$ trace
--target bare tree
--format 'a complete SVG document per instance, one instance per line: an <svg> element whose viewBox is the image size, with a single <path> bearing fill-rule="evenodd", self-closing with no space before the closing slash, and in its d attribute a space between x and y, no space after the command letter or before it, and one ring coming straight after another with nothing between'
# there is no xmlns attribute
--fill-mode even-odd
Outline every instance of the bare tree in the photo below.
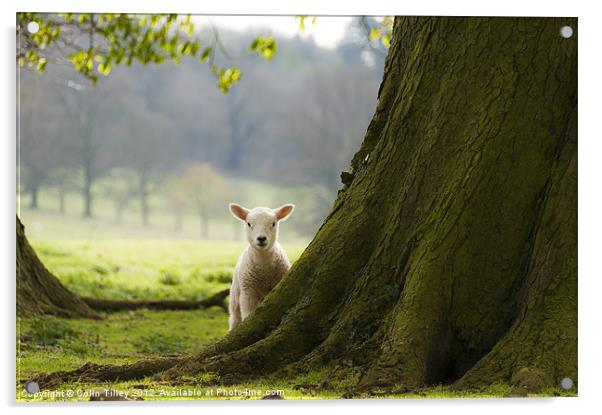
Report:
<svg viewBox="0 0 602 415"><path fill-rule="evenodd" d="M184 185L192 206L199 218L201 223L201 236L204 240L209 238L209 232L210 220L216 210L221 209L225 206L225 197L224 188L225 180L213 167L206 163L196 163L187 168L182 179Z"/></svg>
<svg viewBox="0 0 602 415"><path fill-rule="evenodd" d="M77 172L72 168L67 167L64 165L59 165L50 170L48 184L56 190L59 202L59 212L62 216L66 214L66 201L68 193L76 189L77 189L77 183L79 179Z"/></svg>
<svg viewBox="0 0 602 415"><path fill-rule="evenodd" d="M162 180L162 171L168 168L176 146L171 123L165 115L150 110L142 99L136 96L122 97L119 106L123 108L122 116L118 122L120 133L122 137L117 146L123 151L122 157L124 165L132 169L136 175L136 191L138 198L142 225L147 227L150 223L150 216L151 212L150 197L158 190Z"/></svg>
<svg viewBox="0 0 602 415"><path fill-rule="evenodd" d="M18 190L28 192L30 196L29 208L38 209L38 195L40 188L45 184L49 184L48 177L49 171L54 168L64 160L65 141L64 132L60 123L61 116L60 107L53 105L53 88L44 88L30 76L27 83L21 83L19 93L21 97L18 113L19 124L18 145L19 153L18 162L20 182L24 188Z"/></svg>
<svg viewBox="0 0 602 415"><path fill-rule="evenodd" d="M70 135L71 139L69 150L73 157L73 162L81 171L82 182L80 188L84 204L83 216L88 218L93 216L93 186L96 180L103 175L114 162L112 155L106 151L112 137L111 130L112 123L109 121L115 112L111 105L111 95L106 91L98 89L81 89L67 87L62 89L59 96L66 115L70 117L67 127L71 129Z"/></svg>
<svg viewBox="0 0 602 415"><path fill-rule="evenodd" d="M185 214L190 205L190 201L187 193L186 184L182 177L176 179L172 179L166 186L167 190L165 195L166 197L166 204L168 208L173 215L174 219L174 229L177 233L182 231L184 214Z"/></svg>
<svg viewBox="0 0 602 415"><path fill-rule="evenodd" d="M113 168L99 183L99 187L103 196L112 201L115 212L115 222L121 224L123 221L123 214L133 198L135 197L137 187L135 174L133 171L122 168Z"/></svg>

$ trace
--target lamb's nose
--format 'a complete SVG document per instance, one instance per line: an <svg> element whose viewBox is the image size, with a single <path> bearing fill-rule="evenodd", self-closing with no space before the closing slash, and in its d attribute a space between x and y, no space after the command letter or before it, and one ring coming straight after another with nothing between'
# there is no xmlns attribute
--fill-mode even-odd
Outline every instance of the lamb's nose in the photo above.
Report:
<svg viewBox="0 0 602 415"><path fill-rule="evenodd" d="M257 239L257 241L261 244L265 243L267 239L267 237L263 236L258 236Z"/></svg>

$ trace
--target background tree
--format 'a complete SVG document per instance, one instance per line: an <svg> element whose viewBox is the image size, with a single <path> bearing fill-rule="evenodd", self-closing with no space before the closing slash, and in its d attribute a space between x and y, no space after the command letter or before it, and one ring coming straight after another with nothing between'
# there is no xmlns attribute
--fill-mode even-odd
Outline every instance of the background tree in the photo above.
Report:
<svg viewBox="0 0 602 415"><path fill-rule="evenodd" d="M65 89L60 96L62 101L74 120L73 130L67 133L73 138L68 150L73 158L73 162L81 172L81 180L80 188L83 201L83 217L88 218L93 217L93 188L95 183L114 163L109 148L110 139L115 136L106 133L110 129L111 123L94 122L98 118L104 121L115 113L110 97L103 91L87 90L85 96L81 91L74 89Z"/></svg>
<svg viewBox="0 0 602 415"><path fill-rule="evenodd" d="M173 158L174 148L174 139L169 120L162 114L149 110L144 102L126 102L127 98L123 98L124 111L118 122L118 129L121 135L119 146L124 152L124 166L133 169L136 175L137 183L136 191L139 202L139 209L141 216L141 223L144 227L149 225L149 218L151 211L150 198L160 186L162 172Z"/></svg>
<svg viewBox="0 0 602 415"><path fill-rule="evenodd" d="M43 77L31 71L20 71L23 86L35 83L47 97L26 121L30 128L44 133L48 122L54 122L63 144L59 153L42 151L43 162L73 170L73 179L82 181L79 186L84 202L90 194L90 211L96 221L113 220L101 211L94 212L94 206L106 202L113 204L105 192L100 192L97 183L114 167L138 171L140 176L137 202L131 209L141 218L135 222L147 222L152 210L169 204L167 187L152 182L158 177L176 181L189 164L206 162L231 179L225 185L232 194L237 195L236 181L251 180L255 183L245 183L250 193L260 193L265 197L250 201L257 204L284 203L275 193L290 195L289 201L300 196L309 203L298 206L300 215L290 221L296 236L311 236L328 212L339 183L339 172L345 169L367 126L373 112L382 66L367 63L360 55L372 51L350 41L356 37L357 24L352 22L345 43L327 51L306 38L281 39L278 53L268 62L258 56L247 59L248 40L253 34L220 30L220 43L238 57L236 61L246 79L225 95L216 88L211 68L192 59L182 58L176 68L170 64L140 67L134 62L135 70L120 66L112 69L110 76L93 86L73 76L73 68L56 64L47 66ZM51 184L42 182L42 204L60 204L52 192L45 191ZM229 59L218 47L212 58L220 67ZM92 136L82 133L81 116L90 117ZM220 221L219 233L224 234L222 223L231 218L224 209L214 217ZM150 232L165 230L161 215L157 215ZM24 88L22 102L32 101L31 90ZM21 135L20 140L25 144L41 138ZM44 115L44 105L56 113L54 119ZM266 183L273 188L266 192L254 189ZM199 32L200 38L211 39L211 33ZM127 215L124 224L129 225L136 216ZM375 54L371 62L379 62ZM185 210L183 216L192 214Z"/></svg>
<svg viewBox="0 0 602 415"><path fill-rule="evenodd" d="M54 188L58 196L59 202L58 210L62 216L66 215L67 205L67 195L73 190L77 189L77 174L75 174L74 170L63 165L60 165L55 167L48 172L48 179L50 186Z"/></svg>
<svg viewBox="0 0 602 415"><path fill-rule="evenodd" d="M120 168L113 168L100 182L98 187L102 195L112 201L115 213L115 222L119 224L123 223L123 215L126 209L136 194L137 184L137 178L134 172Z"/></svg>
<svg viewBox="0 0 602 415"><path fill-rule="evenodd" d="M397 17L376 112L330 214L293 268L247 320L223 339L193 357L141 362L126 366L85 366L75 371L39 377L41 385L67 381L128 379L153 375L173 381L192 374L216 372L219 384L237 383L270 375L277 379L318 369L323 381L344 379L357 386L349 395L372 390L402 391L428 384L450 383L459 388L483 387L503 380L536 391L556 384L563 376L577 380L577 42L559 36L559 28L567 24L577 28L576 18L503 18Z"/></svg>
<svg viewBox="0 0 602 415"><path fill-rule="evenodd" d="M286 177L288 182L305 184L312 183L319 183L334 193L339 188L340 182L339 173L346 168L354 152L360 144L371 117L374 103L366 99L374 89L372 82L366 82L370 69L362 65L354 65L344 69L343 64L338 64L315 68L311 73L307 85L302 85L309 88L304 100L296 100L285 110L293 112L294 116L282 117L286 121L281 124L278 132L269 137L289 136L289 144L297 157L285 158L286 166L279 166L285 171L293 172L294 177ZM339 76L342 70L346 70L346 77ZM272 162L285 164L275 157ZM303 176L297 173L303 170L308 170Z"/></svg>
<svg viewBox="0 0 602 415"><path fill-rule="evenodd" d="M27 97L20 102L21 116L19 126L19 163L20 180L25 190L30 196L29 208L38 209L38 192L44 184L50 184L47 173L65 161L64 153L66 141L60 123L61 113L56 106L48 105L52 100L52 94L56 92L56 88L42 88L37 81L19 87L22 94Z"/></svg>
<svg viewBox="0 0 602 415"><path fill-rule="evenodd" d="M186 184L182 178L174 179L164 184L168 188L166 201L167 209L173 214L174 220L174 229L177 233L182 231L184 213L190 208L190 202L187 190Z"/></svg>
<svg viewBox="0 0 602 415"><path fill-rule="evenodd" d="M190 201L190 204L199 217L201 228L201 236L204 240L209 238L210 219L216 210L223 210L227 203L225 200L223 189L224 179L217 171L207 163L190 165L183 174L183 185Z"/></svg>

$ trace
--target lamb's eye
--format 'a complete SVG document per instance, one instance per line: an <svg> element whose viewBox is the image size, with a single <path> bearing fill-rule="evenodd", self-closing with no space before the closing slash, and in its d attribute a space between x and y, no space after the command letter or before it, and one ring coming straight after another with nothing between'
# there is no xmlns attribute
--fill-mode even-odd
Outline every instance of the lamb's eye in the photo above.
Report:
<svg viewBox="0 0 602 415"><path fill-rule="evenodd" d="M275 227L276 222L273 222L272 225L272 227Z"/></svg>
<svg viewBox="0 0 602 415"><path fill-rule="evenodd" d="M247 222L248 227L252 227L251 226L250 222Z"/></svg>

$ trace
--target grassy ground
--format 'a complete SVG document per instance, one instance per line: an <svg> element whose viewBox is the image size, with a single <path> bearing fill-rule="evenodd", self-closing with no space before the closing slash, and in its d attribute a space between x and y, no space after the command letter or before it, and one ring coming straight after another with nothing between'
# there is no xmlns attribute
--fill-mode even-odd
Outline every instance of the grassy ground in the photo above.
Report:
<svg viewBox="0 0 602 415"><path fill-rule="evenodd" d="M225 335L227 331L227 316L219 307L204 310L192 311L153 311L145 310L108 314L103 320L67 319L46 316L18 320L17 333L17 400L22 401L68 401L89 400L91 391L106 388L126 394L131 399L157 400L172 399L257 399L267 395L280 395L287 399L310 399L339 398L349 386L349 379L329 384L320 384L321 373L312 373L284 382L234 386L225 388L200 386L211 374L188 379L186 385L170 385L147 379L136 381L94 385L70 384L44 394L30 395L24 389L24 382L37 373L78 368L88 362L100 364L125 364L152 357L192 354ZM29 239L42 261L67 287L81 295L112 299L194 299L203 298L229 286L232 270L244 243L227 241L200 241L159 237L151 234L141 235L122 228L117 236L100 221L81 222L77 219L62 218L46 213L29 213L23 216ZM483 390L471 392L455 392L441 386L390 397L416 398L433 397L496 397L513 395L508 385L496 385ZM304 241L284 245L292 261L298 258L305 246ZM543 396L568 395L558 389L550 389ZM90 237L90 225L98 230Z"/></svg>

